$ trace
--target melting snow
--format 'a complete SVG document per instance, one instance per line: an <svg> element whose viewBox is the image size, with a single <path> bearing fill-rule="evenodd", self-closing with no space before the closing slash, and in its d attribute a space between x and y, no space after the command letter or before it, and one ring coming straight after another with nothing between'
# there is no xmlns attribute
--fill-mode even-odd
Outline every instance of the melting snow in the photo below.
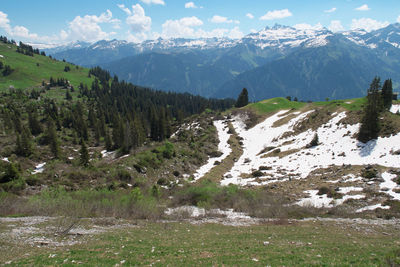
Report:
<svg viewBox="0 0 400 267"><path fill-rule="evenodd" d="M365 197L366 196L362 194L358 195L346 195L344 196L340 199L334 199L327 196L326 194L322 195L318 195L318 190L308 190L304 192L307 193L311 196L301 199L300 201L296 202L297 205L302 206L310 206L318 208L324 208L322 207L328 208L335 207L335 206L343 204L346 200L351 199L361 199Z"/></svg>
<svg viewBox="0 0 400 267"><path fill-rule="evenodd" d="M358 131L360 124L346 125L338 123L346 117L346 113L333 114L332 119L315 131L310 129L296 136L281 138L284 133L292 130L295 125L313 111L303 113L280 127L271 126L282 117L279 117L288 111L284 110L273 115L251 129L246 130L242 118L235 116L233 124L238 135L243 138L243 154L230 171L225 175L226 179L222 180L221 185L231 184L248 185L256 184L261 185L269 183L268 179L281 180L291 178L306 178L312 170L326 168L332 165L340 166L349 164L354 165L376 164L388 167L400 167L400 156L391 154L390 150L400 150L400 134L371 141L365 144L359 142L353 137ZM263 157L259 154L264 147L278 147L282 152L291 151L295 152L281 158L277 157ZM255 178L241 178L242 174L250 174L261 166L267 166L272 168L263 172L264 176L257 179L262 182L255 182ZM320 145L310 148L304 148L312 139L315 133L318 134ZM355 181L357 177L349 177ZM252 159L249 163L246 159Z"/></svg>
<svg viewBox="0 0 400 267"><path fill-rule="evenodd" d="M363 208L358 209L356 212L359 213L364 211L373 210L378 209L376 208L386 209L390 209L390 206L382 206L382 204L377 204L375 205L367 206Z"/></svg>
<svg viewBox="0 0 400 267"><path fill-rule="evenodd" d="M215 164L218 160L220 162L226 158L231 152L232 151L228 142L229 138L230 138L230 134L228 133L229 129L226 124L226 122L220 120L218 121L214 121L214 126L216 127L218 134L219 142L218 146L218 150L223 153L220 157L214 158L209 158L208 162L204 165L199 168L194 175L194 181L198 180L211 170L215 165Z"/></svg>
<svg viewBox="0 0 400 267"><path fill-rule="evenodd" d="M4 58L4 56L2 55L0 55L0 58Z"/></svg>
<svg viewBox="0 0 400 267"><path fill-rule="evenodd" d="M2 158L1 159L1 160L6 162L10 162L8 158L6 157Z"/></svg>
<svg viewBox="0 0 400 267"><path fill-rule="evenodd" d="M42 172L44 171L44 167L46 164L46 162L42 163L41 163L37 165L36 166L34 172L33 170L31 174L43 173Z"/></svg>
<svg viewBox="0 0 400 267"><path fill-rule="evenodd" d="M395 113L400 112L400 104L396 105L392 105L391 109L389 110L393 113Z"/></svg>
<svg viewBox="0 0 400 267"><path fill-rule="evenodd" d="M384 179L384 182L380 184L381 193L382 192L383 192L391 196L396 200L399 200L400 202L400 193L398 193L394 192L394 189L400 189L400 186L396 183L391 180L397 177L397 175L388 173L389 172L386 172L382 174L382 178Z"/></svg>

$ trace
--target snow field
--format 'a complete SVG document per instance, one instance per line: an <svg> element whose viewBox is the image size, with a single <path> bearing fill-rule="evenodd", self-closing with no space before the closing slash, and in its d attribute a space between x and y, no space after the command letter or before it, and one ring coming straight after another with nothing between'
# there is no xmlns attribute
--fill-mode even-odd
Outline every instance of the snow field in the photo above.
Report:
<svg viewBox="0 0 400 267"><path fill-rule="evenodd" d="M209 158L207 163L199 168L195 173L194 176L194 181L196 181L201 178L207 173L214 167L216 162L218 161L220 162L226 158L231 152L232 151L228 142L229 139L231 135L228 133L229 129L227 125L226 121L218 120L220 121L214 121L213 123L217 130L219 141L218 147L218 151L219 151L223 153L220 157L214 158Z"/></svg>
<svg viewBox="0 0 400 267"><path fill-rule="evenodd" d="M238 135L243 138L243 155L236 163L230 172L225 175L226 179L221 182L223 186L231 183L241 185L261 185L269 183L271 179L279 180L306 178L311 171L321 168L325 168L331 165L357 165L376 164L388 167L400 167L400 155L392 155L391 151L400 150L400 134L371 141L365 144L359 142L353 137L358 131L360 124L344 125L339 122L346 117L346 113L332 114L332 119L315 131L309 130L296 136L281 138L282 134L292 130L295 125L313 111L309 111L301 114L284 125L277 127L271 127L287 110L276 113L251 129L246 130L242 118L238 116L234 118L233 124ZM283 157L262 157L259 153L264 147L274 147L279 148L281 152L290 151L296 152ZM241 174L251 174L254 170L258 170L260 166L269 166L271 170L262 171L266 175L257 179L253 178L241 178ZM315 133L318 134L320 145L310 148L304 148L312 139ZM359 178L349 177L355 180Z"/></svg>

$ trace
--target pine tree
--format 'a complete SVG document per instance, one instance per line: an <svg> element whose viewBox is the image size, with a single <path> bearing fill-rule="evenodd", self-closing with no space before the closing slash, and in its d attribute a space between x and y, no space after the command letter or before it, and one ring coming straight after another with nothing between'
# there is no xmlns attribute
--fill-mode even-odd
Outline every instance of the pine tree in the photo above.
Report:
<svg viewBox="0 0 400 267"><path fill-rule="evenodd" d="M379 92L380 86L380 77L375 77L370 86L367 97L367 102L364 108L363 115L360 128L358 135L358 140L364 143L369 141L378 137L379 129L379 113L382 108L382 101L381 96Z"/></svg>
<svg viewBox="0 0 400 267"><path fill-rule="evenodd" d="M33 152L33 148L31 132L30 134L29 130L25 127L23 127L21 134L22 135L17 134L16 145L16 154L20 156L26 157L30 156Z"/></svg>
<svg viewBox="0 0 400 267"><path fill-rule="evenodd" d="M390 110L390 109L392 105L393 95L392 80L390 79L387 80L386 79L382 88L382 93L383 105L385 109Z"/></svg>
<svg viewBox="0 0 400 267"><path fill-rule="evenodd" d="M53 120L50 118L49 118L46 135L48 144L49 144L50 148L52 153L55 158L59 158L60 156L60 150L59 143L56 130L56 127Z"/></svg>
<svg viewBox="0 0 400 267"><path fill-rule="evenodd" d="M80 152L80 164L83 166L87 167L89 164L89 155L88 150L84 141L85 140L81 140L81 148L79 152Z"/></svg>
<svg viewBox="0 0 400 267"><path fill-rule="evenodd" d="M28 114L28 120L29 126L31 133L35 136L41 133L42 133L42 129L38 119L38 116L36 111L34 108L30 110Z"/></svg>
<svg viewBox="0 0 400 267"><path fill-rule="evenodd" d="M106 130L105 137L105 146L107 151L111 151L113 147L110 135L108 130Z"/></svg>
<svg viewBox="0 0 400 267"><path fill-rule="evenodd" d="M238 97L237 102L236 101L235 107L239 108L242 107L246 106L248 103L248 92L246 88L243 88L243 89Z"/></svg>

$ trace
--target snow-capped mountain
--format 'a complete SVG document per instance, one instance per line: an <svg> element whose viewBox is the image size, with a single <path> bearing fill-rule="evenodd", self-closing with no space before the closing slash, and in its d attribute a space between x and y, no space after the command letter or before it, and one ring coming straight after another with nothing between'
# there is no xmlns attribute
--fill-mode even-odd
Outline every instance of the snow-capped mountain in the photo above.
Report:
<svg viewBox="0 0 400 267"><path fill-rule="evenodd" d="M293 27L278 25L267 27L258 32L249 34L240 39L218 38L188 39L183 38L150 40L139 43L115 40L107 41L103 40L92 44L76 44L66 48L58 47L55 54L47 52L58 59L65 59L70 62L89 67L99 65L123 79L136 84L169 91L188 92L205 96L228 97L236 97L241 88L248 87L249 93L254 100L284 95L291 95L307 100L325 99L326 97L335 98L355 97L363 95L368 87L369 81L376 75L400 81L400 76L397 71L400 67L400 24L396 23L375 31L356 30L336 33L322 27L311 28L300 25Z"/></svg>
<svg viewBox="0 0 400 267"><path fill-rule="evenodd" d="M333 33L328 30L324 28L318 29L298 29L290 27L277 24L271 28L267 27L263 30L256 33L253 33L246 36L240 41L243 43L252 44L262 49L269 47L277 47L281 49L298 47L304 45L310 47L314 47L326 45L328 42L327 37L333 36Z"/></svg>

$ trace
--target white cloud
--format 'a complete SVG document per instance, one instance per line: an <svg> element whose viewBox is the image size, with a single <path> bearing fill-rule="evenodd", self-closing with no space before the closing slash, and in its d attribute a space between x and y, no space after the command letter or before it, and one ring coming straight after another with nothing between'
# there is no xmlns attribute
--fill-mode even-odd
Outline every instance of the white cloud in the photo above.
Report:
<svg viewBox="0 0 400 267"><path fill-rule="evenodd" d="M254 19L254 15L250 13L247 13L246 16L250 19Z"/></svg>
<svg viewBox="0 0 400 267"><path fill-rule="evenodd" d="M388 21L382 22L377 21L370 18L362 18L360 19L353 19L351 24L351 28L352 30L359 29L363 29L369 32L375 30L388 26L390 24Z"/></svg>
<svg viewBox="0 0 400 267"><path fill-rule="evenodd" d="M226 17L221 16L217 15L215 15L209 20L213 23L234 23L238 24L241 23L237 20L231 20Z"/></svg>
<svg viewBox="0 0 400 267"><path fill-rule="evenodd" d="M25 39L30 42L32 41L39 42L49 42L59 38L56 36L51 37L45 36L39 36L38 34L32 33L29 30L29 29L23 26L16 26L12 27L10 23L11 23L9 19L7 14L1 11L0 12L0 28L4 30L10 37L17 37Z"/></svg>
<svg viewBox="0 0 400 267"><path fill-rule="evenodd" d="M243 32L240 31L239 27L235 26L237 27L235 27L229 31L228 36L229 38L234 39L239 39L243 37L244 36Z"/></svg>
<svg viewBox="0 0 400 267"><path fill-rule="evenodd" d="M140 4L135 4L137 5L132 5L132 10L131 10L127 8L123 5L118 5L120 9L122 9L128 16L126 19L126 24L129 25L130 29L133 33L140 33L147 32L151 30L152 20L151 18L145 15L145 12L143 8Z"/></svg>
<svg viewBox="0 0 400 267"><path fill-rule="evenodd" d="M370 9L367 4L365 4L357 8L355 8L355 10L360 11L366 11L370 10Z"/></svg>
<svg viewBox="0 0 400 267"><path fill-rule="evenodd" d="M301 24L297 24L293 26L295 28L301 30L322 30L323 28L322 24L320 23L314 24L316 25L312 25L305 23L299 23Z"/></svg>
<svg viewBox="0 0 400 267"><path fill-rule="evenodd" d="M73 19L69 24L68 31L64 31L61 35L64 39L73 40L78 40L91 42L110 38L110 36L116 34L113 32L104 32L99 24L105 23L112 24L117 27L119 26L120 20L112 18L112 13L109 9L105 12L107 13L103 13L99 16L93 15L85 15L84 17L78 16Z"/></svg>
<svg viewBox="0 0 400 267"><path fill-rule="evenodd" d="M400 23L400 16L398 16L397 21L398 22Z"/></svg>
<svg viewBox="0 0 400 267"><path fill-rule="evenodd" d="M332 13L336 11L338 9L335 7L332 8L328 10L323 11L326 13Z"/></svg>
<svg viewBox="0 0 400 267"><path fill-rule="evenodd" d="M188 2L186 3L185 4L185 8L187 9L191 8L194 9L198 8L202 8L204 7L198 6L193 2Z"/></svg>
<svg viewBox="0 0 400 267"><path fill-rule="evenodd" d="M278 10L268 11L264 16L260 17L260 20L270 20L281 19L292 16L292 13L287 9L281 9L283 10Z"/></svg>
<svg viewBox="0 0 400 267"><path fill-rule="evenodd" d="M206 31L198 27L204 25L203 21L193 15L192 17L185 17L178 20L167 20L162 26L162 31L161 38L205 38L219 37L217 38L225 37L229 37L234 39L243 37L244 35L237 26L231 29L221 28L214 29L210 31Z"/></svg>
<svg viewBox="0 0 400 267"><path fill-rule="evenodd" d="M336 32L343 31L344 29L344 27L342 25L340 20L332 20L329 26L328 25L328 29L332 31L332 32Z"/></svg>
<svg viewBox="0 0 400 267"><path fill-rule="evenodd" d="M162 0L141 0L143 3L148 4L152 4L165 5L165 2Z"/></svg>
<svg viewBox="0 0 400 267"><path fill-rule="evenodd" d="M204 23L198 18L194 16L190 17L185 17L178 20L168 20L163 24L162 25L162 34L163 38L167 38L188 37L195 37L195 32L194 27L200 26Z"/></svg>

